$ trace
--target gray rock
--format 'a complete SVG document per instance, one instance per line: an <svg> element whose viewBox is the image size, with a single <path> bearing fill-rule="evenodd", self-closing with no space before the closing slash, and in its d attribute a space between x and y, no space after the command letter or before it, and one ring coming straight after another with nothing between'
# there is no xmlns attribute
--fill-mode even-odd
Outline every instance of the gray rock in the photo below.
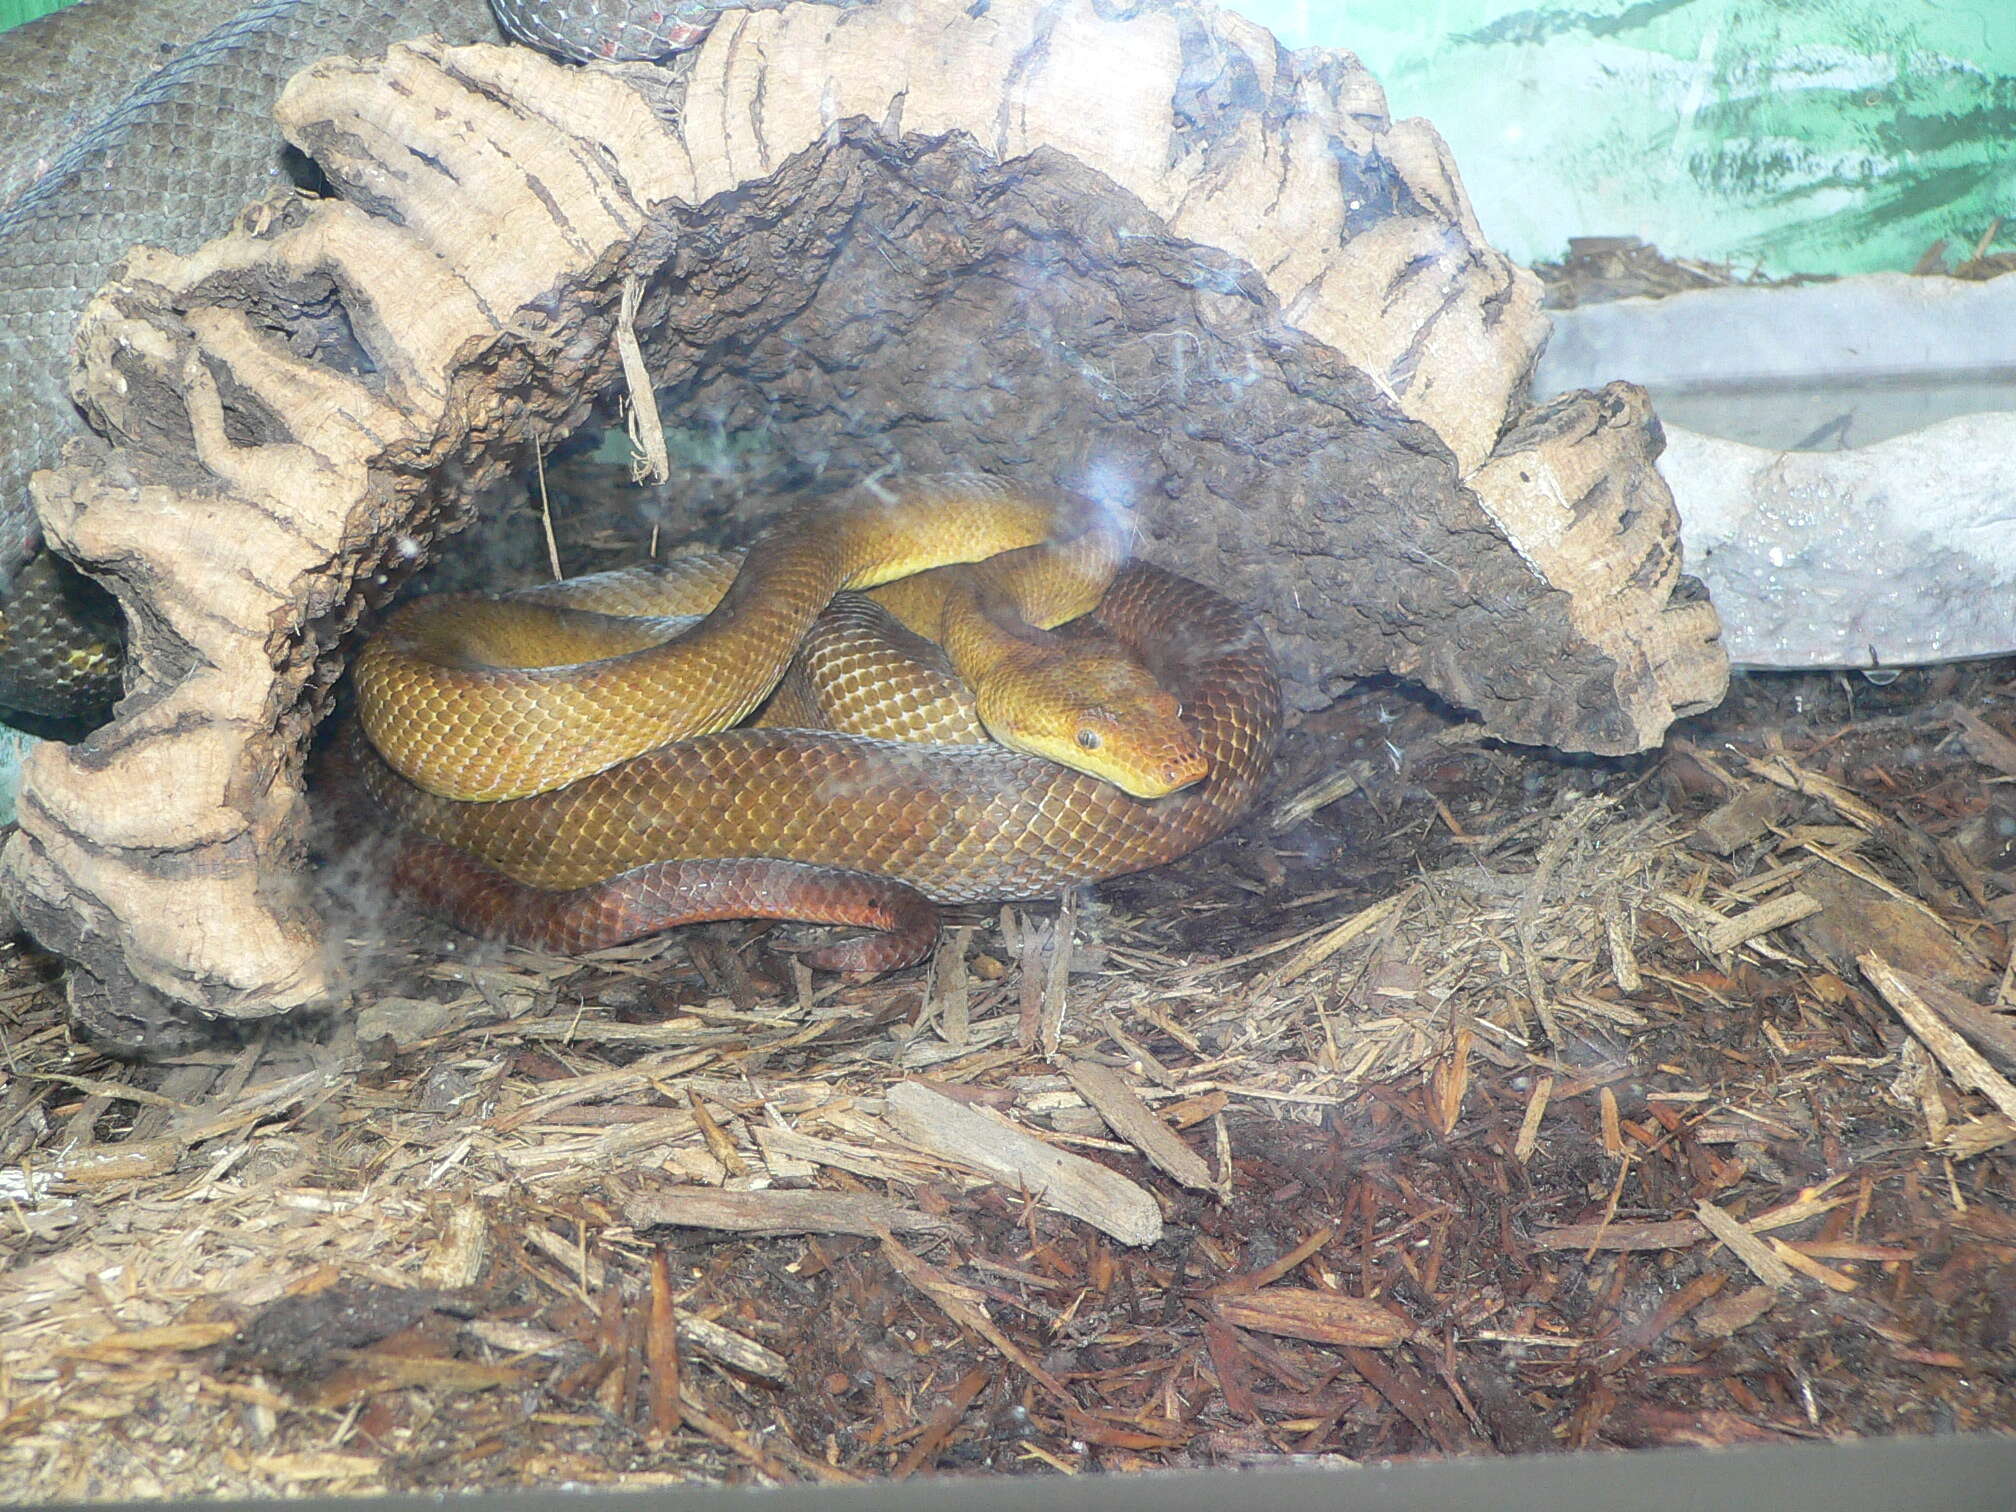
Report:
<svg viewBox="0 0 2016 1512"><path fill-rule="evenodd" d="M1650 388L1666 424L1667 448L1659 463L1681 513L1688 564L1709 586L1732 662L1757 667L1869 666L1936 662L2016 651L2016 381L2016 277L1979 282L1880 274L1798 287L1731 287L1561 311L1535 383L1540 394L1625 376ZM1837 450L1794 450L1801 438L1810 446L1832 439Z"/></svg>

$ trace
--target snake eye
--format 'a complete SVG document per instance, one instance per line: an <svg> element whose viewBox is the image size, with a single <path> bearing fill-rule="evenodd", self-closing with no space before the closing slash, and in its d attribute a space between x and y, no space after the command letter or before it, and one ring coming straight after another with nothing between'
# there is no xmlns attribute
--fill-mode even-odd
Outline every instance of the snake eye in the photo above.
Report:
<svg viewBox="0 0 2016 1512"><path fill-rule="evenodd" d="M1098 732L1089 728L1081 728L1076 735L1077 745L1087 750L1096 750L1100 748L1103 742Z"/></svg>

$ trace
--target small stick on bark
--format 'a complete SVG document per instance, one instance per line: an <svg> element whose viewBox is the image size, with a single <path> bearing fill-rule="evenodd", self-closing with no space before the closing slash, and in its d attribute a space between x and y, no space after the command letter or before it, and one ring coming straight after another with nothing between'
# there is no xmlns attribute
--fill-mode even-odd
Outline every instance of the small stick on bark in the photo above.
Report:
<svg viewBox="0 0 2016 1512"><path fill-rule="evenodd" d="M682 1368L669 1258L662 1244L652 1250L650 1273L651 1308L647 1342L647 1364L649 1371L649 1430L653 1435L670 1436L684 1426L680 1400Z"/></svg>

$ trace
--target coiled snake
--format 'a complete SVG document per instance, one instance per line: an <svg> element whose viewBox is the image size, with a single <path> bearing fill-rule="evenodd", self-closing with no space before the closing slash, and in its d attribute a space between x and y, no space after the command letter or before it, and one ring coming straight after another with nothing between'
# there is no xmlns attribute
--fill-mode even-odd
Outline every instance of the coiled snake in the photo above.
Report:
<svg viewBox="0 0 2016 1512"><path fill-rule="evenodd" d="M837 578L858 585L883 574L863 567L859 543L835 539L828 519L796 520L759 542L716 616L702 621L682 672L678 639L647 623L642 647L595 663L553 665L584 647L594 627L568 620L520 631L497 604L475 637L533 664L528 672L471 665L453 643L391 633L385 655L360 659L362 705L383 700L374 722L400 750L399 765L422 781L462 791L562 787L476 803L428 791L353 742L349 752L377 813L417 835L394 868L398 890L470 931L565 951L595 948L678 923L730 916L866 924L889 932L812 953L811 964L874 971L916 960L932 939L932 903L1028 897L1161 864L1221 834L1252 802L1279 731L1279 686L1262 633L1212 590L1141 562L1122 565L1098 599L1094 617L1179 703L1183 754L1145 782L1150 799L1039 754L983 743L940 745L796 728L725 729L658 745L662 730L690 718L640 717L618 686L660 705L682 680L731 719L763 698L787 659L764 653ZM1003 533L989 539L963 490L935 489L898 500L886 519L892 533L923 529L975 556L999 540L1018 542L1043 518L1015 494L976 501L1011 510ZM820 622L825 641L807 651L849 669L833 674L873 704L883 672L865 670L858 625L876 606L845 599ZM527 711L558 686L598 733L592 741L551 739L552 726ZM401 710L423 706L419 739L401 739ZM823 584L799 581L817 563L828 564ZM1168 749L1151 741L1151 768ZM735 648L759 653L736 666Z"/></svg>
<svg viewBox="0 0 2016 1512"><path fill-rule="evenodd" d="M640 908L662 917L668 897L690 918L725 913L916 923L934 900L1028 895L1165 861L1220 833L1249 802L1273 745L1279 692L1258 630L1210 591L1137 564L1117 577L1097 616L1171 684L1211 773L1184 791L1147 801L1033 755L980 746L937 748L796 730L722 731L635 756L555 792L473 805L427 793L367 762L368 779L387 809L435 839L411 850L401 875L478 924L520 916L523 936L574 945L635 929ZM119 635L109 598L44 550L25 483L80 427L65 392L71 324L127 247L142 242L185 252L222 231L238 208L282 178L282 149L269 112L284 80L320 56L377 51L401 37L434 34L456 43L496 37L481 0L87 0L0 39L0 256L0 510L0 718L31 716L87 726L105 718L119 687ZM722 10L771 8L783 0L495 0L497 12L521 39L568 58L657 56L695 42ZM822 961L870 968L916 947L865 940Z"/></svg>

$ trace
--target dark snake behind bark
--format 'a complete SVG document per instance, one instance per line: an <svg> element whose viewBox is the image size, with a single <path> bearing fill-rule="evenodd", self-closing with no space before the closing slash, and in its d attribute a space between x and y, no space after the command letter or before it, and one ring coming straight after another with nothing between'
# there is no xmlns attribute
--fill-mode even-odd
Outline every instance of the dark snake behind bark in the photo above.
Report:
<svg viewBox="0 0 2016 1512"><path fill-rule="evenodd" d="M45 550L27 486L33 471L55 465L65 442L84 428L66 392L75 319L130 247L139 243L184 253L225 232L240 207L293 177L271 107L291 75L324 56L381 54L394 41L432 34L454 43L499 40L498 24L483 0L83 0L70 8L0 35L0 331L0 719L60 722L73 730L103 721L120 690L120 630L110 597ZM649 57L690 45L723 8L775 8L783 0L499 0L498 10L531 42L566 57Z"/></svg>

